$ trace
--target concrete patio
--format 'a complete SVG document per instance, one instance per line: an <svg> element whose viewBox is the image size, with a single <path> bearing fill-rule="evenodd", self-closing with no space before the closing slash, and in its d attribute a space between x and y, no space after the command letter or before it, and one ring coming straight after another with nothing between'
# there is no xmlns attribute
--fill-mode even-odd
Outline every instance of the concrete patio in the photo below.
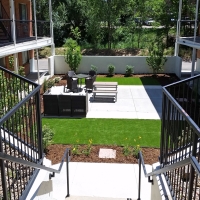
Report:
<svg viewBox="0 0 200 200"><path fill-rule="evenodd" d="M117 102L115 102L111 99L102 99L98 101L94 101L91 93L89 93L89 100L87 118L112 118L135 119L160 119L162 111L162 86L118 86L118 93Z"/></svg>

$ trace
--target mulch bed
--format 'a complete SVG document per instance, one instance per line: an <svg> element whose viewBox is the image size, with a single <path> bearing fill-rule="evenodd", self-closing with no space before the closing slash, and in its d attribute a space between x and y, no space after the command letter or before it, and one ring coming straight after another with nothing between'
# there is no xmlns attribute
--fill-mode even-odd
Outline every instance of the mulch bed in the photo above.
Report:
<svg viewBox="0 0 200 200"><path fill-rule="evenodd" d="M93 145L90 153L88 156L83 154L77 155L72 155L70 161L73 162L85 162L106 163L138 163L138 159L135 157L131 155L125 156L123 152L123 147L119 146L113 146L97 145ZM50 159L54 165L55 164L60 163L63 155L66 148L70 148L70 149L74 148L70 145L66 145L57 144L53 145L49 145L46 155L47 159ZM156 162L158 162L158 158L161 151L157 148L141 148L144 159L145 164L152 164ZM99 158L99 152L100 148L107 149L111 149L116 150L116 158ZM79 152L82 152L86 147L86 145L80 145L79 148Z"/></svg>

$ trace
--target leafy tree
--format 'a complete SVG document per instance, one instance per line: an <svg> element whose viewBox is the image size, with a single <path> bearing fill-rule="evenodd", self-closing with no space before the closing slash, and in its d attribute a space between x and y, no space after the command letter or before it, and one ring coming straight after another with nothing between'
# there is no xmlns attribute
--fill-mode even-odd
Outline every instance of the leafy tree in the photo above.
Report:
<svg viewBox="0 0 200 200"><path fill-rule="evenodd" d="M88 25L86 29L94 31L89 35L94 35L93 33L97 33L97 36L99 40L103 36L99 33L105 30L106 40L106 41L108 45L108 49L111 49L111 47L113 39L113 35L117 27L116 26L119 21L119 19L128 1L129 0L93 0L89 5L90 12L88 14ZM95 29L91 27L95 24L94 18L96 21L97 25L94 27L100 27L96 29ZM93 19L89 18L93 16ZM94 36L92 36L92 37L94 41Z"/></svg>
<svg viewBox="0 0 200 200"><path fill-rule="evenodd" d="M70 39L67 39L64 45L65 49L64 55L65 57L65 61L69 66L69 68L75 72L77 71L75 70L77 70L82 58L81 51L80 52L80 47L77 42L78 41L71 39L73 38L68 38Z"/></svg>
<svg viewBox="0 0 200 200"><path fill-rule="evenodd" d="M85 38L85 25L87 17L87 9L88 3L87 5L87 0L61 0L59 1L54 1L53 4L53 21L56 22L54 28L55 41L56 45L61 45L63 44L65 39L69 37L76 39L71 31L78 27L79 30L81 34L81 38Z"/></svg>

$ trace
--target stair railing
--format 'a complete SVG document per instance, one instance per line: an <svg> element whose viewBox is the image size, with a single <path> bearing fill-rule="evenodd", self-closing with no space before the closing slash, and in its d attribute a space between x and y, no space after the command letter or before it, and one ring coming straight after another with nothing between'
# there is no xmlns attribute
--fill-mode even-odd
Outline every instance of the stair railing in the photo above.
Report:
<svg viewBox="0 0 200 200"><path fill-rule="evenodd" d="M139 173L138 190L138 199L136 200L141 200L141 195L140 197L141 189L141 167L143 167L143 169L145 177L148 177L148 182L151 182L153 185L153 179L150 179L151 176L162 174L175 169L183 167L187 165L191 164L195 171L198 175L199 177L200 175L200 165L197 160L194 156L189 156L189 157L185 159L170 165L166 166L163 168L157 169L149 173L147 173L146 168L144 162L143 156L141 151L139 151L138 155L139 169ZM190 190L194 189L190 187L189 190ZM188 193L189 195L191 191L188 191Z"/></svg>
<svg viewBox="0 0 200 200"><path fill-rule="evenodd" d="M50 178L55 177L55 173L59 174L61 172L64 161L65 159L66 161L66 170L67 188L67 193L66 198L70 196L69 191L69 164L71 153L70 149L68 147L65 151L58 169L56 169L44 166L44 165L39 164L41 161L39 163L35 163L12 156L5 153L0 152L0 159L9 161L23 165L37 169L40 169L45 170L52 173L49 174L49 179L52 179ZM19 198L24 199L26 199L27 196L29 191L30 191L32 184L28 184L23 192L22 196Z"/></svg>
<svg viewBox="0 0 200 200"><path fill-rule="evenodd" d="M4 32L9 38L10 42L11 40L11 23L12 21L6 11L2 4L1 0L0 2L0 9L1 7L0 16L0 26Z"/></svg>

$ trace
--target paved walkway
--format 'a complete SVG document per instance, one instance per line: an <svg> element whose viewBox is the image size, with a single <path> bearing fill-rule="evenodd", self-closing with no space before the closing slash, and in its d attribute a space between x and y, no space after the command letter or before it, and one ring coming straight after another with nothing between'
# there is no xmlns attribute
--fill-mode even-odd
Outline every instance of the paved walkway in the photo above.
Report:
<svg viewBox="0 0 200 200"><path fill-rule="evenodd" d="M135 119L160 119L162 111L162 86L118 86L118 93L117 102L115 102L111 99L112 100L106 99L106 100L102 98L101 101L94 101L91 92L89 95L89 107L88 112L86 118L112 118Z"/></svg>

